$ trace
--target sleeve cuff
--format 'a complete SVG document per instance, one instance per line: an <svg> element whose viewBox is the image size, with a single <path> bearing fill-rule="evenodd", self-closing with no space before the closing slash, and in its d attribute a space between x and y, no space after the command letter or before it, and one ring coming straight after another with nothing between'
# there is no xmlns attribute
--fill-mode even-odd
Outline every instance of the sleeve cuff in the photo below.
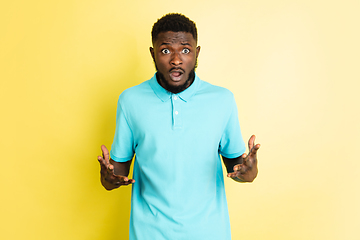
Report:
<svg viewBox="0 0 360 240"><path fill-rule="evenodd" d="M239 157L246 151L245 150L235 153L230 154L224 153L220 153L221 155L227 158L231 159Z"/></svg>
<svg viewBox="0 0 360 240"><path fill-rule="evenodd" d="M111 159L112 159L117 162L126 162L130 161L133 157L134 156L125 157L123 158L117 157L114 155L113 154L111 151L110 154Z"/></svg>

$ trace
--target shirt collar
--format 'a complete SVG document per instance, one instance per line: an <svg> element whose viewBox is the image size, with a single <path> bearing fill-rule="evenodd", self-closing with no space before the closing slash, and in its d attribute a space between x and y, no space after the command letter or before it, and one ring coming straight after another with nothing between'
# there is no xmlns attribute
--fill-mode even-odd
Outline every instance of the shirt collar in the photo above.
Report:
<svg viewBox="0 0 360 240"><path fill-rule="evenodd" d="M153 77L149 80L150 85L154 92L157 96L160 99L164 102L170 99L173 94L162 87L157 81L156 76L156 72ZM195 77L194 81L188 88L181 92L177 94L180 98L181 99L186 102L190 100L190 99L196 92L201 80L198 77L195 72Z"/></svg>

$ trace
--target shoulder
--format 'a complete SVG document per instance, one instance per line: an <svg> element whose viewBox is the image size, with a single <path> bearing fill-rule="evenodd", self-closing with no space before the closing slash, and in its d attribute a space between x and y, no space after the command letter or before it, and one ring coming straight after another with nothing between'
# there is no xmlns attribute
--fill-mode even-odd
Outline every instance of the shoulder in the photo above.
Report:
<svg viewBox="0 0 360 240"><path fill-rule="evenodd" d="M119 103L125 104L131 102L142 101L145 96L146 96L148 92L152 91L149 82L149 80L148 80L144 82L139 84L139 85L134 86L127 89L122 92L119 97Z"/></svg>
<svg viewBox="0 0 360 240"><path fill-rule="evenodd" d="M209 95L216 99L222 99L228 101L233 101L234 97L234 94L228 89L220 86L214 85L210 83L199 79L200 81L199 87L197 93L197 94L202 95Z"/></svg>

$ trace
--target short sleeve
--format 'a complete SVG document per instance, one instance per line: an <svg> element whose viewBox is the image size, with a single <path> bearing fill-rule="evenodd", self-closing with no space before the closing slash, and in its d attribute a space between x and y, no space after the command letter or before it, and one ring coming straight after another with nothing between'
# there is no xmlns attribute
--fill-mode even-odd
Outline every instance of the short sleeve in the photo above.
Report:
<svg viewBox="0 0 360 240"><path fill-rule="evenodd" d="M241 134L240 126L238 118L238 112L235 100L232 96L232 102L228 105L232 107L231 113L228 120L223 133L221 139L219 147L219 153L223 156L227 158L234 158L238 157L243 154L246 150L246 147Z"/></svg>
<svg viewBox="0 0 360 240"><path fill-rule="evenodd" d="M121 97L120 96L117 107L116 124L115 134L110 153L110 157L115 161L120 162L124 162L128 161L132 159L134 154L134 147L133 143L134 141L132 131L127 118L124 110L120 101Z"/></svg>

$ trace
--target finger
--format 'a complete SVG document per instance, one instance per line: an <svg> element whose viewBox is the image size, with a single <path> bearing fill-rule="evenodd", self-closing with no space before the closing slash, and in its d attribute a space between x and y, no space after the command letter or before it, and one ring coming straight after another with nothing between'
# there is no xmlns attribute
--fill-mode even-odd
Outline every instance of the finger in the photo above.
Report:
<svg viewBox="0 0 360 240"><path fill-rule="evenodd" d="M101 165L102 163L103 165L103 158L100 156L97 157L97 158Z"/></svg>
<svg viewBox="0 0 360 240"><path fill-rule="evenodd" d="M238 177L239 174L240 176L240 174L236 172L231 172L233 173L229 173L228 172L227 177L234 178Z"/></svg>
<svg viewBox="0 0 360 240"><path fill-rule="evenodd" d="M249 162L250 155L248 155L245 153L241 156L243 157L243 161L242 162L243 166L248 166L248 162Z"/></svg>
<svg viewBox="0 0 360 240"><path fill-rule="evenodd" d="M108 164L107 166L107 170L110 175L115 175L114 172L114 166L112 164Z"/></svg>
<svg viewBox="0 0 360 240"><path fill-rule="evenodd" d="M258 150L259 150L260 146L260 144L256 144L250 151L249 156L250 159L256 159L256 155Z"/></svg>
<svg viewBox="0 0 360 240"><path fill-rule="evenodd" d="M104 159L100 156L96 157L98 158L98 162L100 163L101 168L105 170L107 167L107 165Z"/></svg>
<svg viewBox="0 0 360 240"><path fill-rule="evenodd" d="M136 181L133 179L128 179L127 177L121 176L117 176L117 181L113 184L118 185L128 185L133 183Z"/></svg>
<svg viewBox="0 0 360 240"><path fill-rule="evenodd" d="M125 182L116 182L115 185L119 186L124 185L126 185L124 186L132 184L135 182L133 181L129 181Z"/></svg>
<svg viewBox="0 0 360 240"><path fill-rule="evenodd" d="M127 185L132 184L136 181L133 179L128 179L128 181L126 181L122 184L125 185Z"/></svg>
<svg viewBox="0 0 360 240"><path fill-rule="evenodd" d="M231 173L229 173L228 172L227 177L236 178L234 177L242 178L242 176L245 172L246 174L247 169L246 171L247 168L245 167L241 167L240 169Z"/></svg>
<svg viewBox="0 0 360 240"><path fill-rule="evenodd" d="M241 167L242 167L241 164L238 164L233 167L234 172L240 171Z"/></svg>
<svg viewBox="0 0 360 240"><path fill-rule="evenodd" d="M256 155L257 152L260 147L260 144L256 144L250 151L251 156L252 155Z"/></svg>
<svg viewBox="0 0 360 240"><path fill-rule="evenodd" d="M233 169L235 171L233 172L235 175L240 174L244 174L247 170L247 169L246 165L242 164L239 164L235 165Z"/></svg>
<svg viewBox="0 0 360 240"><path fill-rule="evenodd" d="M103 145L101 146L102 154L102 155L104 159L108 164L109 162L109 152L105 145Z"/></svg>
<svg viewBox="0 0 360 240"><path fill-rule="evenodd" d="M233 173L229 173L228 172L227 177L234 178L236 177L236 175L233 171Z"/></svg>
<svg viewBox="0 0 360 240"><path fill-rule="evenodd" d="M253 148L255 140L255 135L252 135L249 140L248 143L249 152L252 148Z"/></svg>

